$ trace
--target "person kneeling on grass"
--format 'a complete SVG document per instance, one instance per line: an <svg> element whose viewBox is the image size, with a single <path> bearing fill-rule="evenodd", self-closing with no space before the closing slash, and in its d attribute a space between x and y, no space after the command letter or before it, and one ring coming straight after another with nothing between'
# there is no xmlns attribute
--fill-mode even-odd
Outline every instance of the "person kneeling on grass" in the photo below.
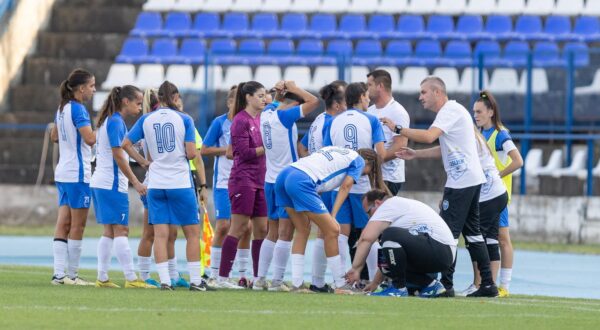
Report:
<svg viewBox="0 0 600 330"><path fill-rule="evenodd" d="M374 291L382 281L384 276L391 278L393 284L383 291L369 294L375 296L408 296L407 282L417 285L420 297L437 297L445 293L444 285L429 274L445 271L453 264L457 244L449 228L440 216L431 208L422 202L400 197L391 197L383 191L375 189L364 195L363 206L370 218L360 237L352 267L346 274L346 278L349 283L360 281L360 275L371 247L379 239L381 246L379 250L379 269L374 280L366 287L364 291Z"/></svg>

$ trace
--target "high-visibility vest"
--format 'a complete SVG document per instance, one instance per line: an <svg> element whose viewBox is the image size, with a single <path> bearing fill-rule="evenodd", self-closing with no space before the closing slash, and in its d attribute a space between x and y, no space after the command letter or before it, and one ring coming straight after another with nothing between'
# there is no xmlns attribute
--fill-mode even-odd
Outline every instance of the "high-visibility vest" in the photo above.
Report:
<svg viewBox="0 0 600 330"><path fill-rule="evenodd" d="M487 141L490 151L491 151L495 161L495 164L498 170L501 171L508 167L512 163L512 159L508 156L504 164L499 157L498 153L496 149L496 139L499 131L494 128L493 132ZM509 203L510 203L512 188L512 173L501 178L506 187L509 199ZM505 129L503 126L501 129Z"/></svg>

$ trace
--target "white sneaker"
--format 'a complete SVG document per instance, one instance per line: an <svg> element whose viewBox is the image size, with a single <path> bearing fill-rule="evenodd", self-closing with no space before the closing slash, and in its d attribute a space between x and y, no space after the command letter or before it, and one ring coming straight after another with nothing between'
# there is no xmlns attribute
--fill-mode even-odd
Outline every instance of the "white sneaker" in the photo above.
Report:
<svg viewBox="0 0 600 330"><path fill-rule="evenodd" d="M95 284L96 283L86 281L78 276L73 279L68 276L65 276L64 280L64 284L68 285L85 286L94 286Z"/></svg>
<svg viewBox="0 0 600 330"><path fill-rule="evenodd" d="M290 290L290 288L282 281L280 281L274 280L271 284L268 289L268 291L273 292L289 292Z"/></svg>
<svg viewBox="0 0 600 330"><path fill-rule="evenodd" d="M259 279L255 281L252 286L252 290L258 291L262 291L267 289L268 288L268 284L266 280L264 279Z"/></svg>
<svg viewBox="0 0 600 330"><path fill-rule="evenodd" d="M245 288L229 281L230 280L225 280L227 281L217 281L215 288L224 289L238 290L242 290L245 289Z"/></svg>
<svg viewBox="0 0 600 330"><path fill-rule="evenodd" d="M474 284L470 284L470 286L466 289L460 293L460 296L464 296L465 297L470 294L478 290L478 286L477 288Z"/></svg>

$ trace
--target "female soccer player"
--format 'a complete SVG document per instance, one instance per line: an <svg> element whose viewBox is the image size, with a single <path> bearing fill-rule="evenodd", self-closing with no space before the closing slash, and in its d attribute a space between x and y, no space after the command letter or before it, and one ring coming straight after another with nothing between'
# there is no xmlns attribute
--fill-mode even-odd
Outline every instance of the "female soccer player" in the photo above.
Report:
<svg viewBox="0 0 600 330"><path fill-rule="evenodd" d="M105 287L114 288L119 286L109 280L108 271L110 266L111 252L114 243L116 256L123 270L126 279L125 288L156 288L142 281L136 276L133 265L133 260L128 240L129 203L128 198L128 180L141 195L146 195L146 187L140 183L132 171L121 145L127 131L123 116L133 117L140 113L142 101L142 93L136 86L127 85L122 87L114 87L109 94L100 112L97 124L96 166L90 182L97 222L104 226L104 232L99 241L97 249L98 259L98 275L95 287Z"/></svg>
<svg viewBox="0 0 600 330"><path fill-rule="evenodd" d="M193 187L188 160L196 157L195 138L195 130L192 118L179 110L177 104L180 96L177 87L166 80L159 88L158 96L161 108L141 117L136 123L123 142L125 147L144 138L152 161L149 167L148 188L148 199L149 221L154 227L154 253L162 290L173 290L169 272L167 247L170 229L170 225L181 225L187 241L186 252L191 283L189 290L194 291L205 291L209 289L201 276L199 241L200 237L200 231L198 207Z"/></svg>
<svg viewBox="0 0 600 330"><path fill-rule="evenodd" d="M55 229L53 246L54 272L51 283L55 285L69 284L74 285L94 285L78 277L78 272L82 240L90 204L91 196L89 185L91 174L91 147L96 141L96 136L92 129L89 115L83 103L92 99L95 89L95 77L87 71L82 69L75 69L60 85L61 102L56 113L54 125L51 132L51 137L54 142L59 144L59 161L56 168L54 177L58 192L58 217ZM68 258L68 265L67 273L65 273Z"/></svg>
<svg viewBox="0 0 600 330"><path fill-rule="evenodd" d="M510 200L512 189L512 173L523 165L523 160L519 151L516 147L512 139L508 130L502 123L500 117L500 111L497 103L492 94L488 91L482 91L479 98L474 105L474 115L476 123L486 140L494 157L496 166L500 172L499 174L506 186L510 204ZM500 218L499 231L499 242L501 253L501 260L499 284L499 297L507 297L509 294L509 287L512 275L513 255L513 250L509 232L508 208L502 211ZM498 267L497 263L491 263L493 274L497 273Z"/></svg>
<svg viewBox="0 0 600 330"><path fill-rule="evenodd" d="M233 156L233 164L228 184L229 197L231 202L231 223L227 237L223 240L221 262L219 272L218 288L240 289L244 288L227 281L236 255L239 240L247 229L250 218L253 222L253 236L252 247L253 271L255 280L257 276L260 247L267 231L267 210L264 192L264 181L266 169L265 151L260 131L260 114L265 105L266 92L263 84L253 81L238 84L231 128L231 149Z"/></svg>

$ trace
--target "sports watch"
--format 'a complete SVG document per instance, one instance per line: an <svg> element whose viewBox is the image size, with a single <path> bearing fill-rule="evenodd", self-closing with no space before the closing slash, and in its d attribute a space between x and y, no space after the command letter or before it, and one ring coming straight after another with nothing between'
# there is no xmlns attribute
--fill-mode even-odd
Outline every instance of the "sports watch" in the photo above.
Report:
<svg viewBox="0 0 600 330"><path fill-rule="evenodd" d="M396 125L394 129L394 133L397 134L399 134L400 135L403 128L401 125Z"/></svg>

